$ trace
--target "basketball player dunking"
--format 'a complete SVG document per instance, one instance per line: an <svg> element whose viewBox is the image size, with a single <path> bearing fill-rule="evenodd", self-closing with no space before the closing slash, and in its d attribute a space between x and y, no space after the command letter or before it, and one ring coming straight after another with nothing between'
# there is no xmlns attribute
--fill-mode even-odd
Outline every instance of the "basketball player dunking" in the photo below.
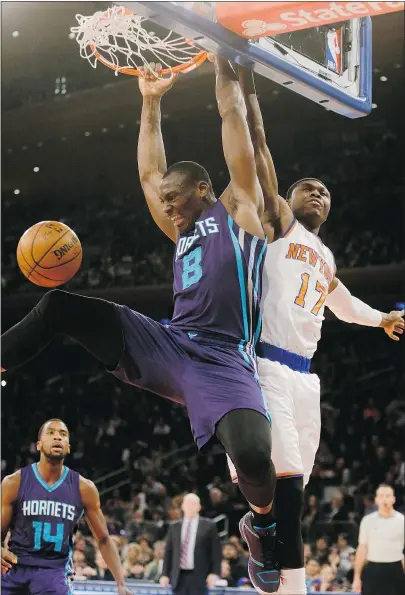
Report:
<svg viewBox="0 0 405 595"><path fill-rule="evenodd" d="M347 288L337 279L335 263L332 253L318 237L319 228L326 220L331 206L331 197L325 185L317 179L307 178L294 183L287 192L287 201L280 197L273 163L266 141L262 118L251 73L240 68L239 76L245 99L249 127L253 141L258 176L264 194L265 208L263 224L269 244L264 266L262 310L263 316L263 329L261 341L257 348L260 380L272 419L273 457L278 479L275 500L275 511L277 523L277 538L284 544L279 554L281 565L281 577L280 594L299 595L306 593L301 520L304 487L309 480L320 438L320 387L318 375L310 374L310 365L320 337L325 304L343 321L369 326L382 327L391 339L398 340L396 334L403 334L403 312L380 313L351 295ZM232 477L238 480L232 463L228 460ZM233 192L231 184L224 193Z"/></svg>
<svg viewBox="0 0 405 595"><path fill-rule="evenodd" d="M73 593L71 584L74 574L71 558L74 532L79 519L84 514L102 555L117 583L119 595L131 595L126 588L118 552L110 537L100 505L99 494L94 484L62 464L70 451L68 428L60 419L50 419L39 429L37 449L40 453L40 461L4 478L2 485L1 523L2 527L2 552L1 561L2 571L1 590L4 595L69 595ZM10 530L9 548L3 547L4 539Z"/></svg>
<svg viewBox="0 0 405 595"><path fill-rule="evenodd" d="M186 404L194 436L200 450L215 437L221 442L238 472L239 486L252 508L241 521L241 527L250 548L250 575L259 593L273 593L278 589L280 573L275 553L275 527L272 508L276 479L271 456L271 423L257 377L254 348L261 331L260 307L262 268L266 245L262 224L263 195L257 178L253 147L246 121L244 103L237 77L227 61L220 59L216 64L216 94L222 122L223 148L232 183L232 196L217 201L208 173L202 166L192 162L180 162L167 169L160 125L160 97L173 85L173 80L156 79L148 73L140 82L143 103L138 153L139 172L144 193L153 218L159 226L176 244L174 263L174 315L170 325L162 325L124 306L59 290L50 291L23 320L2 336L2 367L7 370L22 364L35 356L58 334L65 334L77 340L120 379L168 398Z"/></svg>

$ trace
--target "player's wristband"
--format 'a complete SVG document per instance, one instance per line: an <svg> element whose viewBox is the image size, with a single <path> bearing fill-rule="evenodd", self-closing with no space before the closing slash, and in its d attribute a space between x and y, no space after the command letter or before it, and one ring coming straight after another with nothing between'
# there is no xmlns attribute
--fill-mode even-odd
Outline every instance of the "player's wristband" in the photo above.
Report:
<svg viewBox="0 0 405 595"><path fill-rule="evenodd" d="M382 314L377 310L372 308L357 298L353 296L340 280L336 288L328 295L325 303L328 307L339 319L349 323L354 323L365 326L378 327L382 321Z"/></svg>

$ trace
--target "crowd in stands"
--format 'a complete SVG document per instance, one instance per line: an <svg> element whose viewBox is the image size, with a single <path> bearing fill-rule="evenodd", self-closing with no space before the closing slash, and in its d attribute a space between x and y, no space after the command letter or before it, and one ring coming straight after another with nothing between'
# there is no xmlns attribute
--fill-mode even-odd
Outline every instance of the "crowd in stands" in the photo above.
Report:
<svg viewBox="0 0 405 595"><path fill-rule="evenodd" d="M325 537L320 537L314 545L307 542L304 545L307 589L311 592L347 592L351 590L355 550L350 544L346 533L340 533L335 542L331 542ZM123 530L113 534L113 539L120 553L125 574L128 579L159 582L165 551L165 542L161 539L154 541L148 530L135 538ZM252 588L248 576L247 566L248 552L242 540L236 535L231 535L222 545L221 577L216 585L241 588ZM79 531L76 537L73 558L77 580L114 580L95 546L93 537Z"/></svg>

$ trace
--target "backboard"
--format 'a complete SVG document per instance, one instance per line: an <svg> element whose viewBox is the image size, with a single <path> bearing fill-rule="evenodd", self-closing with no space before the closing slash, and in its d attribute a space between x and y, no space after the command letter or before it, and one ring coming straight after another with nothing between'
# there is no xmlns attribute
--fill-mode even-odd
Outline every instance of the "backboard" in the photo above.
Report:
<svg viewBox="0 0 405 595"><path fill-rule="evenodd" d="M228 2L199 2L143 1L139 2L123 1L123 5L155 22L175 31L208 51L219 52L231 59L331 110L350 118L365 116L372 110L372 34L371 15L403 10L403 2Z"/></svg>

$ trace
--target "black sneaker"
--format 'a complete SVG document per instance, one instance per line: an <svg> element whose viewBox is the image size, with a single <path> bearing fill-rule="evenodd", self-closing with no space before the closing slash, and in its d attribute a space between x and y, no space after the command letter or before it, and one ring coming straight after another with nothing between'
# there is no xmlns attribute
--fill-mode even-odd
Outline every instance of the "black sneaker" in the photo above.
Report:
<svg viewBox="0 0 405 595"><path fill-rule="evenodd" d="M274 523L265 529L253 526L253 512L248 512L240 521L239 526L240 532L242 537L249 547L249 559L248 566L249 576L252 583L257 592L263 595L277 592L280 585L280 565L276 558L276 524Z"/></svg>

